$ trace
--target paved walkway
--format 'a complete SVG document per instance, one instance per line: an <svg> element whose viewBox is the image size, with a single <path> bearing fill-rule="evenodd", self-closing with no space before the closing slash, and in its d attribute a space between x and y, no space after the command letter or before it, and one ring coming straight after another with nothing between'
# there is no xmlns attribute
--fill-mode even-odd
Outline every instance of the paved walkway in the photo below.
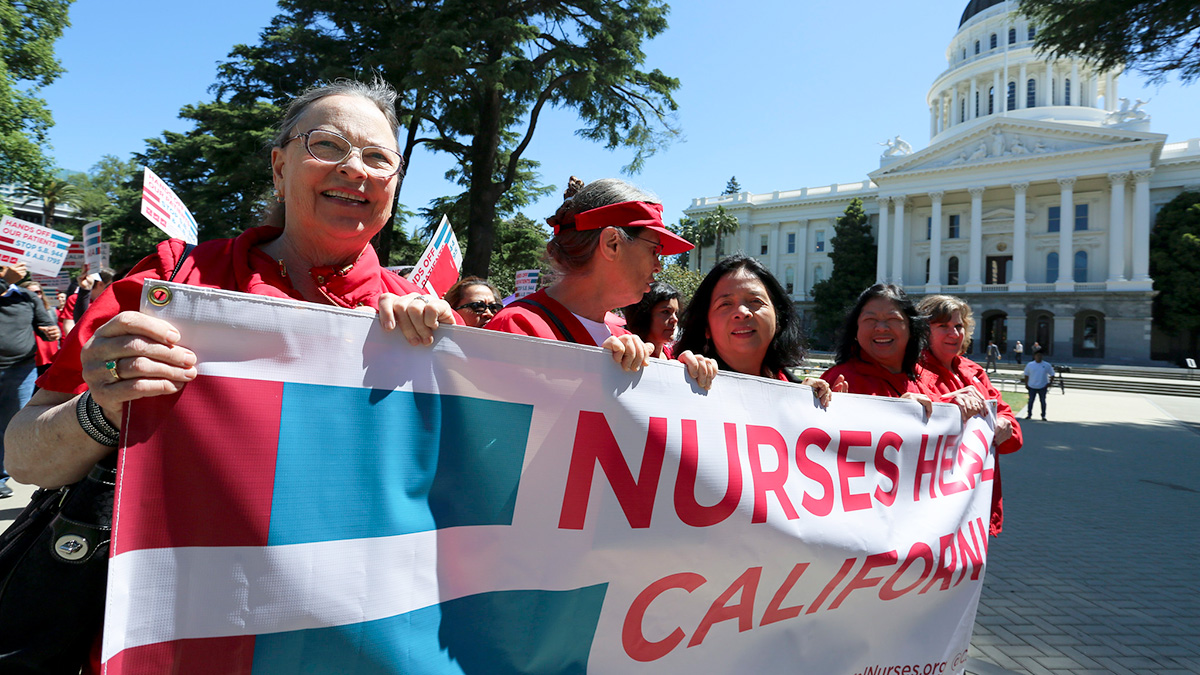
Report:
<svg viewBox="0 0 1200 675"><path fill-rule="evenodd" d="M1200 594L1195 589L1200 573L1200 556L1196 551L1195 519L1200 510L1200 399L1068 390L1065 395L1054 390L1048 398L1048 422L1023 420L1025 448L1002 461L1006 513L1005 532L990 543L985 584L967 671L979 675L998 675L1006 672L1061 675L1090 673L1147 674L1200 673Z"/></svg>

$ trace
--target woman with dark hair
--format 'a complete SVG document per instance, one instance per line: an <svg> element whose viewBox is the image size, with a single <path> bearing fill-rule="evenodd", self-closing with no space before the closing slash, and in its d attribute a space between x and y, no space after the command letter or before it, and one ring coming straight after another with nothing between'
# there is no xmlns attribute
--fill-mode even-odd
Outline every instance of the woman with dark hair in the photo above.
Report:
<svg viewBox="0 0 1200 675"><path fill-rule="evenodd" d="M488 281L475 276L469 276L460 280L448 289L443 299L461 316L467 326L483 328L503 307L498 289Z"/></svg>
<svg viewBox="0 0 1200 675"><path fill-rule="evenodd" d="M573 176L564 195L564 202L548 221L554 233L547 245L547 256L559 276L551 286L509 304L489 322L487 329L606 348L626 371L636 371L646 364L652 348L621 325L621 320L610 310L637 302L650 288L654 275L661 270L660 256L678 254L694 248L691 243L666 229L662 220L662 204L637 188L618 179L601 179L585 185ZM686 352L678 358L702 387L708 388L717 367Z"/></svg>
<svg viewBox="0 0 1200 675"><path fill-rule="evenodd" d="M625 307L626 328L645 342L653 346L652 356L669 360L674 359L672 347L680 309L681 293L673 286L665 282L655 281L637 304Z"/></svg>
<svg viewBox="0 0 1200 675"><path fill-rule="evenodd" d="M736 254L722 260L715 265L698 287L684 313L682 334L675 348L714 359L720 369L773 379L790 380L786 369L800 365L805 355L800 319L781 284L757 259ZM826 379L804 378L801 383L810 386L823 405L828 405L832 389ZM843 391L839 382L835 390Z"/></svg>
<svg viewBox="0 0 1200 675"><path fill-rule="evenodd" d="M922 355L923 377L925 385L944 398L968 396L997 401L997 411L993 442L997 451L994 479L990 530L992 535L998 535L1002 531L1003 514L999 454L1008 454L1020 450L1023 441L1021 428L1011 408L991 383L985 369L973 361L962 356L969 345L975 323L970 305L958 297L944 295L934 295L923 298L917 310L928 319L930 326L929 346Z"/></svg>

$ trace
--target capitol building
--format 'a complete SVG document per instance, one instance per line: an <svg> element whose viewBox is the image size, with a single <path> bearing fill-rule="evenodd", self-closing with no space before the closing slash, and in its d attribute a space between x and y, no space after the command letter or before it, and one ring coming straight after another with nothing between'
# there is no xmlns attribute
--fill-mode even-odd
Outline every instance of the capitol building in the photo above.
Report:
<svg viewBox="0 0 1200 675"><path fill-rule="evenodd" d="M1152 281L1149 275L1149 234L1157 210L1185 190L1200 190L1200 138L1168 144L1166 135L1151 132L1151 117L1141 101L1121 97L1121 71L1098 71L1079 59L1048 59L1032 50L1037 27L1015 12L1017 1L971 0L946 51L947 69L935 77L927 95L930 143L918 151L898 136L890 141L868 181L755 194L745 193L694 199L685 213L696 221L720 206L739 219L739 232L726 238L725 250L740 249L759 258L788 288L799 309L808 314L812 307L811 287L833 270L829 254L836 221L853 198L863 199L878 247L876 279L902 285L911 296L948 292L970 301L977 319L972 351L978 355L991 338L1008 354L1018 339L1029 349L1036 341L1054 358L1112 363L1145 363L1166 349L1166 340L1153 332L1151 317ZM715 260L710 246L701 259Z"/></svg>

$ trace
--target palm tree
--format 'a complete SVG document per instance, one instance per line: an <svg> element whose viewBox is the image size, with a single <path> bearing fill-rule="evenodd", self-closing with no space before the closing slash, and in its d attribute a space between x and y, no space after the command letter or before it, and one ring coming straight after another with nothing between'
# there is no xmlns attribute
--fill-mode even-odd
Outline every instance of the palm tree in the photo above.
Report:
<svg viewBox="0 0 1200 675"><path fill-rule="evenodd" d="M43 226L49 228L53 227L55 207L61 204L76 206L81 195L75 185L65 180L52 177L47 177L24 185L17 188L12 195L14 199L25 198L23 205L36 201L42 201Z"/></svg>
<svg viewBox="0 0 1200 675"><path fill-rule="evenodd" d="M712 232L717 244L716 249L717 256L724 256L722 237L736 233L739 226L737 217L725 211L724 206L718 206L716 210L701 220L701 226Z"/></svg>

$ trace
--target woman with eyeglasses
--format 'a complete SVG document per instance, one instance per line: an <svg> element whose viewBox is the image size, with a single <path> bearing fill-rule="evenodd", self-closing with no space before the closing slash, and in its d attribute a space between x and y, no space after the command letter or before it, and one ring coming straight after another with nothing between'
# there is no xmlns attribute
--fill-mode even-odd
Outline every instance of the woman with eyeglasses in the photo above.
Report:
<svg viewBox="0 0 1200 675"><path fill-rule="evenodd" d="M660 256L678 254L694 248L691 243L666 229L662 219L662 205L653 197L624 181L604 178L585 185L573 176L564 195L564 202L547 221L555 232L547 245L547 256L560 276L552 285L511 303L493 318L487 327L493 330L602 347L610 351L615 361L628 371L636 371L646 364L653 347L623 327L620 318L610 311L639 301L661 269ZM708 388L716 371L715 364L685 351L678 358L702 387Z"/></svg>
<svg viewBox="0 0 1200 675"><path fill-rule="evenodd" d="M504 306L500 303L499 291L488 281L475 276L468 276L455 283L444 295L445 300L453 310L457 312L467 326L483 328Z"/></svg>

